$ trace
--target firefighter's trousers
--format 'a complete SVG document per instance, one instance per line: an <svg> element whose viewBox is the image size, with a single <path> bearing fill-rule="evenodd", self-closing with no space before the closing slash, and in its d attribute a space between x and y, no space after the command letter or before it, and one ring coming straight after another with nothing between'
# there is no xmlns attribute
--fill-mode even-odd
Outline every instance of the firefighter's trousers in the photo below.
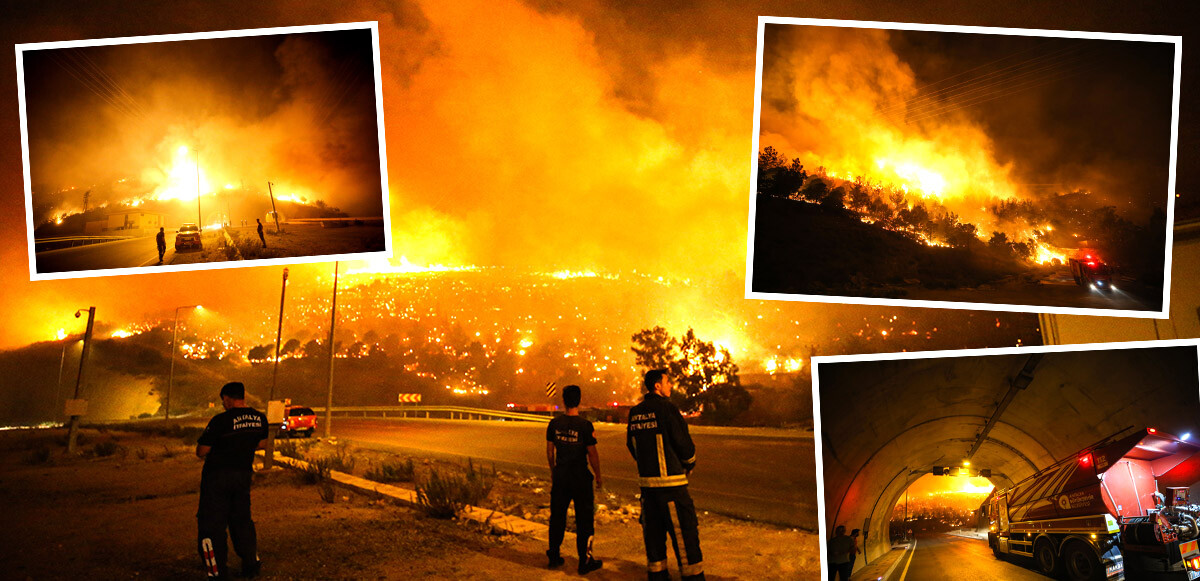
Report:
<svg viewBox="0 0 1200 581"><path fill-rule="evenodd" d="M590 560L592 539L594 535L594 506L593 479L590 473L580 474L554 474L551 491L551 513L549 527L549 554L558 555L565 533L568 506L573 501L575 506L576 539L577 551L580 562L585 563Z"/></svg>
<svg viewBox="0 0 1200 581"><path fill-rule="evenodd" d="M228 578L226 532L227 528L236 553L241 559L244 568L258 560L257 554L255 525L251 517L250 491L252 476L251 470L227 470L218 469L203 472L201 480L199 507L197 512L198 532L198 549L208 577Z"/></svg>
<svg viewBox="0 0 1200 581"><path fill-rule="evenodd" d="M684 581L704 581L701 550L698 535L698 523L694 506L686 485L665 488L641 488L641 515L648 566L648 577L649 581L669 580L667 546L666 541L669 536Z"/></svg>

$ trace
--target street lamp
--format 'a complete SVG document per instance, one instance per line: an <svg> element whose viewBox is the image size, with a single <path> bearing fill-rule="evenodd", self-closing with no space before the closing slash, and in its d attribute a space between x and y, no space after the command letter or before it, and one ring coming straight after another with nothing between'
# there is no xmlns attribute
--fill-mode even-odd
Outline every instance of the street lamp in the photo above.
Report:
<svg viewBox="0 0 1200 581"><path fill-rule="evenodd" d="M273 372L269 398L268 399L268 415L270 408L270 403L274 401L280 355L280 348L285 299L289 270L285 267L282 273L282 280L278 326ZM264 459L264 469L270 469L273 467L273 462L275 430L273 425L268 431Z"/></svg>
<svg viewBox="0 0 1200 581"><path fill-rule="evenodd" d="M177 307L175 310L173 333L171 345L171 353L169 378L164 407L165 415L165 419L169 420L170 402L170 398L173 385L173 375L176 347L179 316L180 310L187 309L202 310L202 305L188 305Z"/></svg>
<svg viewBox="0 0 1200 581"><path fill-rule="evenodd" d="M75 388L74 399L78 401L80 388L84 380L86 367L94 325L95 306L84 309L80 309L75 312L75 317L79 318L84 311L88 311L88 319L83 341L83 345L80 360L80 367ZM68 453L73 454L76 449L79 420L80 415L74 412L70 417L68 429ZM72 411L77 412L81 410L75 406Z"/></svg>

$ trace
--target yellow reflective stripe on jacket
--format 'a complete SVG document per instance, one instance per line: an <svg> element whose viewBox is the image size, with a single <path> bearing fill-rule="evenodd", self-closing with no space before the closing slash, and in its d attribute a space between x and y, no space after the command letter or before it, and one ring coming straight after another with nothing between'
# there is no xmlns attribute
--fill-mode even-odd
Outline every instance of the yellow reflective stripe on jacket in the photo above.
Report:
<svg viewBox="0 0 1200 581"><path fill-rule="evenodd" d="M687 475L684 474L661 477L639 477L639 486L644 487L666 487L688 485Z"/></svg>
<svg viewBox="0 0 1200 581"><path fill-rule="evenodd" d="M668 472L666 464L664 443L662 434L656 434L657 456L659 471L659 476L666 476Z"/></svg>
<svg viewBox="0 0 1200 581"><path fill-rule="evenodd" d="M648 563L648 572L654 573L655 572L662 572L667 570L667 560L661 560L663 561L651 562Z"/></svg>
<svg viewBox="0 0 1200 581"><path fill-rule="evenodd" d="M683 461L683 464L694 464L696 461L696 457L694 454L692 457L688 459Z"/></svg>

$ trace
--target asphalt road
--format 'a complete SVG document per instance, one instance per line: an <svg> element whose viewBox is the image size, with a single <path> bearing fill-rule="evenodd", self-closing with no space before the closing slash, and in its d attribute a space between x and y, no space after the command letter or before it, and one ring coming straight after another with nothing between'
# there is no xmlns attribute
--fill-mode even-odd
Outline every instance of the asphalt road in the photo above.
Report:
<svg viewBox="0 0 1200 581"><path fill-rule="evenodd" d="M697 447L697 467L690 476L689 490L698 509L758 521L816 530L817 520L814 442L810 435L730 435L725 431L694 428L691 434ZM549 472L545 457L545 425L523 422L440 420L397 420L334 418L332 432L334 436L404 451L459 458L467 457L495 464L498 469L518 470L548 478ZM636 468L625 446L625 427L620 425L596 424L596 433L605 488L630 495L638 491Z"/></svg>
<svg viewBox="0 0 1200 581"><path fill-rule="evenodd" d="M1114 281L1117 289L1111 292L1104 292L1076 285L1068 272L1044 278L1035 284L1015 282L1001 283L991 288L967 289L926 289L918 287L910 288L903 298L914 300L949 301L1000 304L1028 305L1121 310L1156 311L1161 307L1161 289L1150 289L1126 279Z"/></svg>
<svg viewBox="0 0 1200 581"><path fill-rule="evenodd" d="M155 266L159 260L154 235L117 241L39 252L34 255L38 273L46 273L149 266ZM170 264L174 257L173 237L168 236L167 252L164 258L164 264Z"/></svg>
<svg viewBox="0 0 1200 581"><path fill-rule="evenodd" d="M1034 570L1032 560L1010 556L1003 560L996 559L987 545L987 541L950 535L939 534L919 537L911 557L905 556L895 569L890 581L1046 581L1050 579Z"/></svg>

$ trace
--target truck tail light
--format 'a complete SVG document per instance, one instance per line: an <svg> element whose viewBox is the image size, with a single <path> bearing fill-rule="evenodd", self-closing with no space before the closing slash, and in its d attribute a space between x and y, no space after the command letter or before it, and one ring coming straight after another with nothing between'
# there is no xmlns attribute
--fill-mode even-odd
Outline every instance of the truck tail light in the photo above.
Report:
<svg viewBox="0 0 1200 581"><path fill-rule="evenodd" d="M1090 467L1092 464L1092 455L1089 451L1085 453L1080 455L1078 459L1079 465L1082 467Z"/></svg>
<svg viewBox="0 0 1200 581"><path fill-rule="evenodd" d="M1194 557L1186 559L1187 569L1194 571L1200 571L1200 557Z"/></svg>
<svg viewBox="0 0 1200 581"><path fill-rule="evenodd" d="M1156 434L1157 432L1156 428L1150 427L1152 428L1147 428L1147 432L1150 434Z"/></svg>

